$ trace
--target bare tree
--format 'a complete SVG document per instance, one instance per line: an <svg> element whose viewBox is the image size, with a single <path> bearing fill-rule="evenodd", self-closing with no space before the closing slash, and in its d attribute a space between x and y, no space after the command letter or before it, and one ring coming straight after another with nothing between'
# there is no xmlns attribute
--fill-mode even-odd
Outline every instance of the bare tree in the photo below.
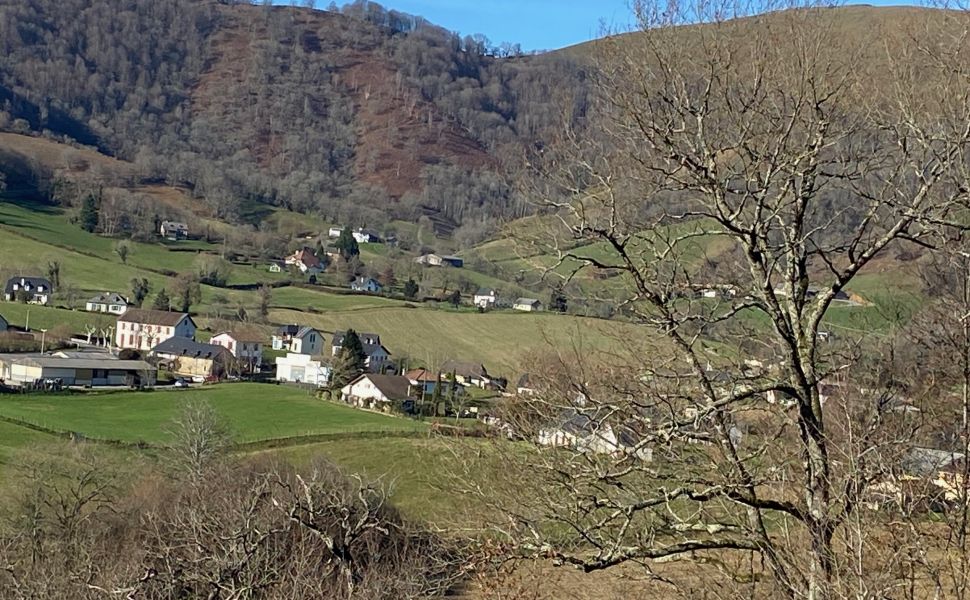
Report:
<svg viewBox="0 0 970 600"><path fill-rule="evenodd" d="M966 207L970 108L964 14L930 15L926 31L889 32L876 25L848 36L837 13L807 4L692 2L636 3L643 33L600 43L599 94L588 132L567 132L568 149L545 148L535 162L538 199L550 225L524 255L553 254L560 260L546 273L572 279L590 270L615 274L610 293L621 292L620 314L643 326L643 340L619 340L613 354L559 357L562 366L537 394L515 404L504 418L516 434L532 442L531 451L499 445L501 469L488 472L505 485L491 527L503 533L517 551L529 550L590 571L631 564L658 580L687 584L654 560L685 558L715 566L705 591L721 597L771 595L813 599L857 595L891 595L914 562L905 553L917 547L911 537L897 552L883 552L891 526L863 507L916 440L913 426L894 409L900 392L891 386L872 388L871 365L886 364L871 336L846 334L842 343L831 343L822 335L857 275L897 243L935 246L948 228L963 228L958 216ZM718 250L731 259L722 281L711 281L697 258ZM723 284L723 293L707 298L698 285ZM710 582L737 583L746 571L748 586L714 587ZM905 51L886 56L887 38ZM494 487L475 486L487 503Z"/></svg>

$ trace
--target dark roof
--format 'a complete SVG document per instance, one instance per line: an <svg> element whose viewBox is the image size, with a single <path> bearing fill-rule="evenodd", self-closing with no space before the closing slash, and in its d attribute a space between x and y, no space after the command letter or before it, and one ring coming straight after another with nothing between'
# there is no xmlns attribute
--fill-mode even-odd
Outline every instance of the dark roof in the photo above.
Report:
<svg viewBox="0 0 970 600"><path fill-rule="evenodd" d="M487 378L488 374L486 368L481 363L477 363L448 360L441 367L441 372L445 374L449 374L453 372L457 375L465 377L471 376L483 378Z"/></svg>
<svg viewBox="0 0 970 600"><path fill-rule="evenodd" d="M127 299L117 293L111 292L104 292L89 299L88 302L100 304L123 304L127 305L128 303Z"/></svg>
<svg viewBox="0 0 970 600"><path fill-rule="evenodd" d="M489 288L481 288L476 291L475 295L480 296L488 296L496 294L496 290Z"/></svg>
<svg viewBox="0 0 970 600"><path fill-rule="evenodd" d="M176 312L145 309L129 309L125 314L119 317L118 321L167 326L174 326L187 317L191 320L187 313Z"/></svg>
<svg viewBox="0 0 970 600"><path fill-rule="evenodd" d="M6 282L5 293L10 294L14 292L14 285L18 284L31 288L27 290L32 292L32 290L42 286L47 291L52 291L52 284L48 279L41 277L12 277Z"/></svg>
<svg viewBox="0 0 970 600"><path fill-rule="evenodd" d="M302 326L294 324L284 325L278 328L275 335L279 337L290 337L303 338L309 333L318 331L315 328L307 326Z"/></svg>
<svg viewBox="0 0 970 600"><path fill-rule="evenodd" d="M941 471L950 471L957 467L966 457L963 453L927 448L916 447L910 450L899 463L904 473L920 476L932 476Z"/></svg>
<svg viewBox="0 0 970 600"><path fill-rule="evenodd" d="M390 352L381 344L361 343L365 354L369 357L376 353L377 351L382 349L386 354L390 355Z"/></svg>
<svg viewBox="0 0 970 600"><path fill-rule="evenodd" d="M365 378L370 380L373 384L383 395L392 400L402 400L410 398L411 383L406 377L394 375L365 374L355 380L349 385L352 385Z"/></svg>
<svg viewBox="0 0 970 600"><path fill-rule="evenodd" d="M197 358L205 358L212 359L216 358L224 353L228 353L228 350L222 346L197 342L188 338L177 337L173 337L155 346L152 350L153 353L180 356L187 356Z"/></svg>
<svg viewBox="0 0 970 600"><path fill-rule="evenodd" d="M364 347L366 352L368 345L380 345L380 337L378 334L363 332L356 332ZM334 347L341 347L343 344L343 340L346 333L345 331L335 331L333 336L332 345Z"/></svg>

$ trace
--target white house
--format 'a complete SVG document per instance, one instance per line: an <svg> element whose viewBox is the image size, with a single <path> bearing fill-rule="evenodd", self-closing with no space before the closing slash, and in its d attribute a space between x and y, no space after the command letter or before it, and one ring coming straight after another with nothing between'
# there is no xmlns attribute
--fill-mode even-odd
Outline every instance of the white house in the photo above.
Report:
<svg viewBox="0 0 970 600"><path fill-rule="evenodd" d="M381 238L373 231L372 231L359 228L354 231L352 235L357 243L377 243L381 242Z"/></svg>
<svg viewBox="0 0 970 600"><path fill-rule="evenodd" d="M50 302L53 287L50 281L45 278L37 277L13 277L6 282L4 293L4 297L6 301L16 301L20 300L22 296L26 296L27 303L45 305Z"/></svg>
<svg viewBox="0 0 970 600"><path fill-rule="evenodd" d="M194 339L196 331L196 325L188 314L175 312L140 309L129 309L118 320L115 335L115 343L118 348L140 350L151 350L161 343L174 337Z"/></svg>
<svg viewBox="0 0 970 600"><path fill-rule="evenodd" d="M258 371L262 364L263 342L263 336L258 330L244 329L221 332L210 339L210 343L224 347L233 355L239 365L251 372Z"/></svg>
<svg viewBox="0 0 970 600"><path fill-rule="evenodd" d="M631 429L624 427L615 428L609 424L595 419L584 413L572 410L568 410L563 413L558 422L540 430L536 440L539 445L555 447L565 447L581 453L608 454L616 456L630 455L648 462L652 460L652 451Z"/></svg>
<svg viewBox="0 0 970 600"><path fill-rule="evenodd" d="M328 235L331 238L338 238L341 234L344 228L335 226L329 228Z"/></svg>
<svg viewBox="0 0 970 600"><path fill-rule="evenodd" d="M285 258L284 263L288 265L296 266L302 273L312 275L321 273L324 269L323 265L321 261L314 251L308 248L303 248L292 255Z"/></svg>
<svg viewBox="0 0 970 600"><path fill-rule="evenodd" d="M99 312L120 315L124 314L129 308L129 303L126 298L117 293L111 292L105 292L91 298L86 301L85 310L89 312Z"/></svg>
<svg viewBox="0 0 970 600"><path fill-rule="evenodd" d="M188 237L189 228L187 224L182 222L166 221L162 221L159 232L165 238L173 240L184 239Z"/></svg>
<svg viewBox="0 0 970 600"><path fill-rule="evenodd" d="M482 288L477 291L473 297L473 304L478 307L485 309L494 307L497 300L497 292L493 289Z"/></svg>
<svg viewBox="0 0 970 600"><path fill-rule="evenodd" d="M513 309L526 312L541 311L543 306L539 300L530 298L517 298L513 305Z"/></svg>
<svg viewBox="0 0 970 600"><path fill-rule="evenodd" d="M364 408L387 408L389 404L396 402L402 402L412 398L412 384L406 377L393 375L363 374L341 389L341 396L344 401Z"/></svg>
<svg viewBox="0 0 970 600"><path fill-rule="evenodd" d="M374 278L361 276L356 279L350 286L353 291L372 293L380 293L383 289L383 285Z"/></svg>
<svg viewBox="0 0 970 600"><path fill-rule="evenodd" d="M317 355L321 353L323 346L323 336L316 330L310 327L292 324L280 327L272 338L272 349L277 350L286 350L293 353L313 355Z"/></svg>
<svg viewBox="0 0 970 600"><path fill-rule="evenodd" d="M313 357L307 354L288 353L286 357L280 357L276 358L277 373L276 380L284 382L309 384L323 387L329 383L332 372L332 368L319 357Z"/></svg>

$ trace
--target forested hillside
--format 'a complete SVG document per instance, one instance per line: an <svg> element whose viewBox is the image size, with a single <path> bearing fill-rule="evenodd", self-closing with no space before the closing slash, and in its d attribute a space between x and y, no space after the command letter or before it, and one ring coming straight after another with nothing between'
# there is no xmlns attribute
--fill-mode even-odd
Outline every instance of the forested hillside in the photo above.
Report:
<svg viewBox="0 0 970 600"><path fill-rule="evenodd" d="M240 220L260 203L316 214L337 221L379 227L389 219L415 220L427 213L483 233L498 219L521 216L527 210L511 185L524 152L551 141L563 119L579 122L585 115L587 96L582 70L570 59L559 56L523 56L512 46L492 47L483 37L460 37L420 19L362 1L328 10L183 0L30 0L0 0L0 129L70 139L137 164L140 183L163 182L188 189L222 218Z"/></svg>

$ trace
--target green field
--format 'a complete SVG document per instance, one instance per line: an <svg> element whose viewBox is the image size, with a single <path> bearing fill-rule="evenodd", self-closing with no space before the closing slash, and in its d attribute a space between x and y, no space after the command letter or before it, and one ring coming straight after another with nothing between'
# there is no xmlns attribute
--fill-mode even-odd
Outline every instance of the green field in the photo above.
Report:
<svg viewBox="0 0 970 600"><path fill-rule="evenodd" d="M372 413L317 399L300 389L276 385L239 383L184 390L145 392L118 392L63 395L0 395L0 416L19 420L61 432L78 432L89 438L130 442L164 443L169 437L168 426L187 401L203 401L209 403L227 421L237 442L251 442L300 436L365 433L394 433L420 431L426 427L420 422Z"/></svg>

